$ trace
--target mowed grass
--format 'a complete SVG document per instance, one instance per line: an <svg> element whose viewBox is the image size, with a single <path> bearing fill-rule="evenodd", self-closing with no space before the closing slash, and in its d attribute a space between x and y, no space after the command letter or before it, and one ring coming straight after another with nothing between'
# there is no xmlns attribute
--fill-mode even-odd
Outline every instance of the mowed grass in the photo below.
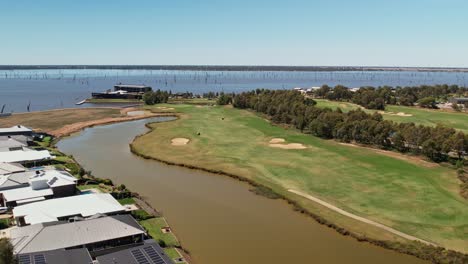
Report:
<svg viewBox="0 0 468 264"><path fill-rule="evenodd" d="M20 124L37 130L46 131L50 131L61 128L63 126L79 122L95 120L111 117L120 117L120 110L112 108L84 108L82 109L66 109L46 111L14 114L12 116L0 118L0 127L9 127Z"/></svg>
<svg viewBox="0 0 468 264"><path fill-rule="evenodd" d="M454 128L464 132L468 134L468 114L466 113L449 112L441 110L434 110L415 107L411 107L391 105L387 105L385 110L382 115L384 119L399 122L411 122L422 125L431 126L435 126L438 124ZM360 108L360 106L352 103L331 101L322 99L315 99L318 107L328 107L332 109L340 108L345 112L355 109ZM398 113L403 113L412 116L403 116L395 115ZM365 112L372 113L376 111L364 109Z"/></svg>
<svg viewBox="0 0 468 264"><path fill-rule="evenodd" d="M225 107L200 107L185 105L171 106L181 113L181 119L172 122L151 124L153 131L135 140L132 145L136 151L159 159L227 172L251 179L271 187L276 191L300 202L306 209L317 210L317 204L289 193L286 189L296 189L320 198L350 212L369 218L423 239L435 242L446 247L466 252L468 248L468 202L458 194L459 184L454 170L440 166L424 166L413 160L407 161L380 154L368 149L347 146L276 126L251 112ZM269 147L269 140L276 137L283 138L289 143L303 143L308 149L298 150L288 150ZM368 234L363 226L341 216L334 216L337 221L350 228L361 228L356 232ZM171 139L178 137L189 138L190 142L184 146L171 146ZM384 238L383 231L379 231L375 233Z"/></svg>

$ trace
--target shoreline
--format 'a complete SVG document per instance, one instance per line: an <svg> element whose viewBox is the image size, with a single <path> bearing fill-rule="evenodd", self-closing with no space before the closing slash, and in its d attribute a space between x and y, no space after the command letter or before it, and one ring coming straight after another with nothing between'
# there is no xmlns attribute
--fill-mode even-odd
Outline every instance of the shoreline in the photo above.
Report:
<svg viewBox="0 0 468 264"><path fill-rule="evenodd" d="M270 187L242 176L218 170L195 166L183 163L174 162L139 153L134 148L133 143L139 138L154 131L156 129L149 126L155 122L149 122L144 125L150 130L135 137L133 141L129 144L130 150L133 154L142 158L157 161L172 166L177 166L229 177L246 183L253 187L263 189L266 194L271 194L271 197L260 192L253 192L258 195L262 195L268 198L279 199L283 200L292 206L293 210L312 218L318 223L333 229L344 236L349 236L360 242L366 242L370 244L401 253L414 256L418 258L436 263L445 263L444 259L447 255L454 256L455 259L462 261L461 263L468 259L468 254L446 248L436 245L425 244L417 240L404 243L393 241L386 241L368 237L342 227L323 217L318 214L306 209L295 200L275 191ZM172 114L177 118L170 121L176 121L180 119L180 114Z"/></svg>
<svg viewBox="0 0 468 264"><path fill-rule="evenodd" d="M107 125L115 123L125 122L157 117L174 116L174 113L152 113L150 114L146 114L138 116L130 116L118 117L112 118L112 117L101 119L89 121L79 122L63 126L64 127L54 130L47 132L52 135L57 139L68 136L72 134L80 131L87 128L102 125Z"/></svg>
<svg viewBox="0 0 468 264"><path fill-rule="evenodd" d="M152 114L140 116L136 116L128 118L125 117L121 118L115 118L110 122L106 119L95 120L86 122L81 122L70 124L72 125L81 124L78 126L74 126L74 128L70 133L62 134L58 136L53 135L55 138L51 146L52 147L58 150L56 144L61 140L69 136L74 133L80 132L85 129L101 125L108 125L116 123L121 123L130 121L134 121L149 118L170 116L168 117L176 117L176 115L168 113L169 114L159 113L152 113ZM174 247L184 259L186 263L195 263L192 258L189 250L184 247L181 240L177 237L176 233L173 229L172 232L179 243L179 246ZM132 190L129 190L135 198L138 202L138 200L153 211L157 213L158 216L163 218L168 224L167 220L161 212L156 209L143 197L137 192L133 192ZM71 158L75 164L77 164L80 168L84 168L79 162L78 163L72 155ZM104 179L93 176L91 176L97 179ZM115 186L114 182L111 184Z"/></svg>

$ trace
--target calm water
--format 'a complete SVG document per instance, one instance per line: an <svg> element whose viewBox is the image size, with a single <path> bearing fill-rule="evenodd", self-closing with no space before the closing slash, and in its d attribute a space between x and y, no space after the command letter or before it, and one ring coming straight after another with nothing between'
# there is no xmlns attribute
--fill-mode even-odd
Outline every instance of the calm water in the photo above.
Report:
<svg viewBox="0 0 468 264"><path fill-rule="evenodd" d="M84 167L98 177L109 178L118 184L122 183L146 197L153 206L163 212L183 244L190 252L197 264L282 263L326 263L393 264L426 263L413 257L400 254L364 243L360 243L351 238L342 236L330 229L318 224L311 219L293 211L285 202L267 199L250 192L248 185L227 177L165 165L155 161L141 159L131 154L128 145L136 135L144 133L147 129L143 126L149 119L90 128L78 134L60 141L58 145L59 149L74 156Z"/></svg>
<svg viewBox="0 0 468 264"><path fill-rule="evenodd" d="M468 85L468 72L402 72L390 71L368 72L355 71L337 72L290 72L209 71L145 70L16 70L12 71L0 70L0 108L6 103L5 112L25 112L29 103L31 111L68 107L76 107L75 103L89 97L92 91L104 91L111 88L118 83L144 84L149 85L156 89L171 90L175 92L189 91L195 93L201 93L211 91L237 92L259 88L282 89L290 89L296 87L310 87L325 84L333 85L342 84L351 87L388 85L397 86L429 84L449 84ZM85 104L79 107L90 106Z"/></svg>

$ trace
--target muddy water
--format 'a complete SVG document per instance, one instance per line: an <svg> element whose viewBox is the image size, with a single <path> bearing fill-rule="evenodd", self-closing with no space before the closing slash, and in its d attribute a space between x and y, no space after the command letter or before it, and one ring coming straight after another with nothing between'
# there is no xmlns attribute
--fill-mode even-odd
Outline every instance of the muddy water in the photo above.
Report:
<svg viewBox="0 0 468 264"><path fill-rule="evenodd" d="M318 224L311 219L293 211L285 202L267 199L250 193L248 185L227 177L172 166L168 166L155 161L141 159L130 153L128 145L136 135L144 133L147 129L143 126L149 120L140 120L130 122L90 128L78 134L60 141L58 145L59 149L74 156L87 170L91 170L95 176L111 179L118 184L122 183L146 197L153 206L163 212L185 248L189 249L196 264L285 263L357 263L362 264L425 263L413 257L397 253L364 243L360 243L351 238L342 236L330 229Z"/></svg>

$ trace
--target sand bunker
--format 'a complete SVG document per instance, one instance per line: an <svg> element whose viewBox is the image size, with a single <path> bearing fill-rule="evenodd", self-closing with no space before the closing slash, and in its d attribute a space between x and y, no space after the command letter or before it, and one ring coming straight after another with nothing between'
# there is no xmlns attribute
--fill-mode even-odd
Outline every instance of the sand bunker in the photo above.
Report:
<svg viewBox="0 0 468 264"><path fill-rule="evenodd" d="M155 107L158 109L166 111L167 110L174 110L174 108L168 107Z"/></svg>
<svg viewBox="0 0 468 264"><path fill-rule="evenodd" d="M274 138L270 140L269 143L272 144L284 143L285 141L285 139L281 138Z"/></svg>
<svg viewBox="0 0 468 264"><path fill-rule="evenodd" d="M285 149L306 149L306 148L303 144L297 143L291 143L287 144L269 144L270 147Z"/></svg>
<svg viewBox="0 0 468 264"><path fill-rule="evenodd" d="M131 111L127 112L127 115L130 116L136 116L143 115L147 113L146 111Z"/></svg>
<svg viewBox="0 0 468 264"><path fill-rule="evenodd" d="M285 141L285 139L281 138L274 138L269 141L269 146L274 148L289 149L304 149L306 148L303 144L299 143L295 143L283 144Z"/></svg>
<svg viewBox="0 0 468 264"><path fill-rule="evenodd" d="M186 138L174 138L171 140L171 144L175 146L182 146L188 144L188 143L190 140Z"/></svg>
<svg viewBox="0 0 468 264"><path fill-rule="evenodd" d="M407 114L403 112L400 112L396 113L392 112L378 111L379 114L390 115L396 116L409 117L413 115L411 114Z"/></svg>

